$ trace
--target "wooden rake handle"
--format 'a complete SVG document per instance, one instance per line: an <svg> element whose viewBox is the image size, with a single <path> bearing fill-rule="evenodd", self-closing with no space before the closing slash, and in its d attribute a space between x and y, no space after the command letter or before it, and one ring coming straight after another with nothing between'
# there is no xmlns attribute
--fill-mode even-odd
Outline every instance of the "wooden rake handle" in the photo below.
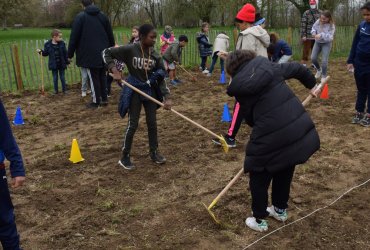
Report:
<svg viewBox="0 0 370 250"><path fill-rule="evenodd" d="M217 138L222 139L222 137L216 134L210 130L204 127L198 123L194 121L177 111L172 108L171 107L171 111L177 115L201 129L205 131L213 136ZM121 83L125 84L125 85L141 95L147 98L162 107L164 107L164 104L147 94L123 80L121 80Z"/></svg>
<svg viewBox="0 0 370 250"><path fill-rule="evenodd" d="M183 65L177 64L177 66L178 66L185 72L190 76L193 78L195 78L192 74L183 67L181 66Z"/></svg>
<svg viewBox="0 0 370 250"><path fill-rule="evenodd" d="M306 106L314 96L311 94L310 93L302 103L303 106ZM330 76L327 76L325 79L325 81L321 81L317 88L321 90L325 84L326 83L327 83L330 78Z"/></svg>

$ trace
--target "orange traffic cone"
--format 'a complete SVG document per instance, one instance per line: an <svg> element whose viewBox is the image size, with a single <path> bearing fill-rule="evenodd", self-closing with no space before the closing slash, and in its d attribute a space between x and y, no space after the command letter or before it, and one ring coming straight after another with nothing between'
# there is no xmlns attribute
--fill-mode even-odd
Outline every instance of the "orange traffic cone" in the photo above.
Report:
<svg viewBox="0 0 370 250"><path fill-rule="evenodd" d="M328 90L329 92L328 88L328 84L325 84L320 96L321 99L327 99L329 98L329 94Z"/></svg>
<svg viewBox="0 0 370 250"><path fill-rule="evenodd" d="M78 144L76 139L73 139L72 143L71 152L69 160L73 163L77 163L85 160L82 157Z"/></svg>

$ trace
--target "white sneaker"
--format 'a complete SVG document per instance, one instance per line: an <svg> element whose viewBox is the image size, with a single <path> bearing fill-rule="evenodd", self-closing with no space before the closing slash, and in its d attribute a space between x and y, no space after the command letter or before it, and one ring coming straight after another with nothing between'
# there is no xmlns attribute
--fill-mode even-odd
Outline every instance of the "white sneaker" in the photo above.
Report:
<svg viewBox="0 0 370 250"><path fill-rule="evenodd" d="M87 90L87 94L91 94L91 90Z"/></svg>
<svg viewBox="0 0 370 250"><path fill-rule="evenodd" d="M84 91L83 90L81 96L84 97L86 97L87 93Z"/></svg>
<svg viewBox="0 0 370 250"><path fill-rule="evenodd" d="M248 217L245 222L247 226L253 230L260 232L264 232L268 230L268 225L266 220L261 220L261 223L257 223L257 222L255 217Z"/></svg>
<svg viewBox="0 0 370 250"><path fill-rule="evenodd" d="M321 78L321 82L324 83L326 83L326 76L322 76Z"/></svg>
<svg viewBox="0 0 370 250"><path fill-rule="evenodd" d="M210 72L206 69L201 72L204 74L208 74Z"/></svg>
<svg viewBox="0 0 370 250"><path fill-rule="evenodd" d="M315 78L318 79L320 78L322 74L321 70L317 70L316 75L315 73Z"/></svg>
<svg viewBox="0 0 370 250"><path fill-rule="evenodd" d="M211 77L212 75L212 73L207 73L207 77Z"/></svg>
<svg viewBox="0 0 370 250"><path fill-rule="evenodd" d="M284 212L280 214L276 212L274 206L270 206L272 207L268 207L266 210L269 214L269 216L274 218L279 221L283 222L287 220L288 216L286 210L284 210Z"/></svg>

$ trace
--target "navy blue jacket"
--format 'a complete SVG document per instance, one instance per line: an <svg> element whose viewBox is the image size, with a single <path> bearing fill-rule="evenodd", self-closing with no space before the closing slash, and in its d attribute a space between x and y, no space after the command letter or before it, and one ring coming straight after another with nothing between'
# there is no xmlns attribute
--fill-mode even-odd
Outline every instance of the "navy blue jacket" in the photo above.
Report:
<svg viewBox="0 0 370 250"><path fill-rule="evenodd" d="M313 122L299 100L285 82L285 79L295 78L304 84L305 87L310 89L314 87L316 83L315 77L308 69L298 63L288 63L278 64L270 62L267 58L259 56L248 63L242 65L237 73L233 77L232 81L227 90L228 95L235 96L241 107L241 113L244 117L248 125L253 128L248 142L246 148L246 155L244 165L245 172L251 171L260 172L266 170L271 173L279 172L289 167L306 162L313 153L319 149L320 145L319 137Z"/></svg>
<svg viewBox="0 0 370 250"><path fill-rule="evenodd" d="M107 48L112 47L115 45L113 33L111 25L107 17L101 12L99 8L94 5L91 5L86 7L84 11L79 13L74 20L68 48L68 58L72 58L76 51L76 63L79 67L92 68L102 68L104 65L101 55L102 51Z"/></svg>
<svg viewBox="0 0 370 250"><path fill-rule="evenodd" d="M201 32L200 31L197 35L197 39L199 51L201 57L211 56L213 52L212 49L212 47L213 45L209 43L209 39L207 35Z"/></svg>
<svg viewBox="0 0 370 250"><path fill-rule="evenodd" d="M0 149L5 155L6 159L10 161L10 170L12 178L19 176L25 176L25 171L21 154L13 135L8 119L5 109L0 98Z"/></svg>
<svg viewBox="0 0 370 250"><path fill-rule="evenodd" d="M52 41L51 39L44 44L44 48L42 51L42 55L45 56L49 56L49 60L48 64L49 70L64 69L66 69L68 62L66 46L64 42L65 41L62 41L58 42L59 48L59 52L61 63L59 69L58 67L55 56L55 51L52 45Z"/></svg>
<svg viewBox="0 0 370 250"><path fill-rule="evenodd" d="M289 45L283 40L278 40L274 46L274 53L272 57L272 61L274 62L278 62L283 55L290 56L292 55L292 51Z"/></svg>
<svg viewBox="0 0 370 250"><path fill-rule="evenodd" d="M353 39L351 50L347 62L349 64L354 64L355 71L359 72L362 74L366 73L370 73L370 23L365 21L361 22L356 31L355 35Z"/></svg>

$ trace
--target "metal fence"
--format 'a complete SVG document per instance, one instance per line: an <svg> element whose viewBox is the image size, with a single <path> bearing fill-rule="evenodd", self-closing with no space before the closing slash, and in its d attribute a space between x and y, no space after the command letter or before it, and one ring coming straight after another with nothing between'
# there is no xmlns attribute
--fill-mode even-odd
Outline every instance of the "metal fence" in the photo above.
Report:
<svg viewBox="0 0 370 250"><path fill-rule="evenodd" d="M52 89L53 85L51 71L48 70L48 59L42 60L40 55L35 50L43 47L45 41L39 40L32 40L30 41L23 41L12 44L0 44L0 91L9 91L13 92L19 90L30 90L39 89L43 83L46 89ZM344 56L348 55L351 46L352 40L356 27L350 26L345 26L341 27L337 27L331 55L334 56ZM188 44L183 51L182 62L184 66L193 66L198 65L200 61L196 39L196 32L187 30L181 30L181 32L177 32L177 36L183 34L188 36L189 40ZM285 40L292 46L293 54L293 58L299 59L301 52L301 47L299 29L295 28L285 28L287 29L268 30L277 32L281 38ZM80 70L76 65L74 60L69 66L66 72L66 78L67 84L74 84L80 81ZM120 45L127 44L130 36L130 33L115 33L116 43ZM224 30L230 38L231 50L234 46L234 39L233 30ZM220 30L212 30L209 35L210 41L213 42ZM159 35L156 46L159 47ZM68 40L65 41L68 45Z"/></svg>

